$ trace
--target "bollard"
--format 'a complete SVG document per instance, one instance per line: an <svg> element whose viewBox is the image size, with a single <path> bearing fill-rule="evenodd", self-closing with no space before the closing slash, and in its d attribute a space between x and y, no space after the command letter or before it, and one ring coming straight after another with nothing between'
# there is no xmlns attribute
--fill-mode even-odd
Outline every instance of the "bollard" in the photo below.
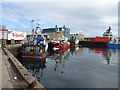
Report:
<svg viewBox="0 0 120 90"><path fill-rule="evenodd" d="M15 43L14 39L11 39L11 45L15 44Z"/></svg>

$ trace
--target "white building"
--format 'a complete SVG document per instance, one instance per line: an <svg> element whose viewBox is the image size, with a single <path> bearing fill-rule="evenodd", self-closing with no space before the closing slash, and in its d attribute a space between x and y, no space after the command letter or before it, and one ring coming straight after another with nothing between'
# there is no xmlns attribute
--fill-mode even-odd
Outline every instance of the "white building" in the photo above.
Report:
<svg viewBox="0 0 120 90"><path fill-rule="evenodd" d="M75 38L79 40L83 40L84 38L84 34L80 33L72 33L70 34L72 38L72 35L74 39Z"/></svg>

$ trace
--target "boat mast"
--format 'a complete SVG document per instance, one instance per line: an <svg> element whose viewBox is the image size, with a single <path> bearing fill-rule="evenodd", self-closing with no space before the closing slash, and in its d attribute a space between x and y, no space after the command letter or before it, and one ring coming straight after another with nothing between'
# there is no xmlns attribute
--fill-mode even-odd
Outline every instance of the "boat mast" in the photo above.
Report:
<svg viewBox="0 0 120 90"><path fill-rule="evenodd" d="M30 21L31 23L32 35L31 37L30 35L30 43L32 43L33 45L34 41L34 29L33 24L34 20L33 19Z"/></svg>
<svg viewBox="0 0 120 90"><path fill-rule="evenodd" d="M36 19L38 20L36 29L35 30L36 38L40 31L41 36L42 35L42 31L40 27L40 19ZM39 29L39 30L38 31L38 29ZM44 36L42 36L42 37L43 37Z"/></svg>

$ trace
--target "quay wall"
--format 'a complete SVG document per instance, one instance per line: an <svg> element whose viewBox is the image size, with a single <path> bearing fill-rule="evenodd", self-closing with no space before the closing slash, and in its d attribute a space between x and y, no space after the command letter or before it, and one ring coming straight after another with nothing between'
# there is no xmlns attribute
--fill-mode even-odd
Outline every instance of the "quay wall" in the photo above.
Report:
<svg viewBox="0 0 120 90"><path fill-rule="evenodd" d="M31 89L32 88L39 88L45 90L45 89L39 81L38 83L38 80L30 74L24 66L19 62L17 58L16 58L13 56L17 54L16 53L19 47L20 49L22 45L21 44L17 45L19 44L15 45L7 45L6 47L2 47L4 53L7 55L8 59L9 62L13 64L11 66L15 68L17 75L18 73L27 84L27 88Z"/></svg>
<svg viewBox="0 0 120 90"><path fill-rule="evenodd" d="M13 45L6 45L5 47L16 57L19 51L20 48L21 50L22 44L15 44Z"/></svg>

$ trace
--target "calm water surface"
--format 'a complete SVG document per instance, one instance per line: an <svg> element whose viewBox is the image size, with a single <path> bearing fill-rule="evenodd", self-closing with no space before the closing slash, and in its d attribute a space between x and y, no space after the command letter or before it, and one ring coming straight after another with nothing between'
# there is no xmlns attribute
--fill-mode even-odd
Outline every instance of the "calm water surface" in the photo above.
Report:
<svg viewBox="0 0 120 90"><path fill-rule="evenodd" d="M39 80L45 88L117 88L118 86L118 49L109 49L91 48L85 48L81 47L79 48L73 48L68 50L62 51L49 52L48 59L47 57L46 61L38 60L23 60L23 65L27 68L29 72Z"/></svg>

